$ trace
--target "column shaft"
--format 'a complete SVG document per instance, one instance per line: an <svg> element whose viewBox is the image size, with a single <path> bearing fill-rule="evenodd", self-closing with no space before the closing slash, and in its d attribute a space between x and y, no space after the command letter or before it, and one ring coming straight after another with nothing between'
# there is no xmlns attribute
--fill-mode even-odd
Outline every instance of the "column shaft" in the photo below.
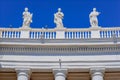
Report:
<svg viewBox="0 0 120 80"><path fill-rule="evenodd" d="M103 74L100 72L96 72L92 74L92 80L103 80Z"/></svg>

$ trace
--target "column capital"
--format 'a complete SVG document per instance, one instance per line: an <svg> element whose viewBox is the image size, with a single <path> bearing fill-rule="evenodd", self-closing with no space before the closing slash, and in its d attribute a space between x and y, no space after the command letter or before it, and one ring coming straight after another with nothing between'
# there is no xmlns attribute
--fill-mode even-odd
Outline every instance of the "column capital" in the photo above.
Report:
<svg viewBox="0 0 120 80"><path fill-rule="evenodd" d="M54 76L55 75L62 75L66 76L67 73L67 69L53 69ZM61 73L63 74L58 74Z"/></svg>
<svg viewBox="0 0 120 80"><path fill-rule="evenodd" d="M30 76L32 72L31 73L31 69L27 68L17 68L15 69L17 74L19 75L19 73L24 73Z"/></svg>
<svg viewBox="0 0 120 80"><path fill-rule="evenodd" d="M27 68L17 68L15 69L18 77L17 76L17 80L29 80L30 78L31 73L31 69Z"/></svg>
<svg viewBox="0 0 120 80"><path fill-rule="evenodd" d="M103 67L92 67L94 68L90 68L90 73L92 76L97 75L103 75L105 72L105 68Z"/></svg>
<svg viewBox="0 0 120 80"><path fill-rule="evenodd" d="M30 74L31 73L31 69L27 68L17 68L15 69L17 73L22 72L29 73Z"/></svg>

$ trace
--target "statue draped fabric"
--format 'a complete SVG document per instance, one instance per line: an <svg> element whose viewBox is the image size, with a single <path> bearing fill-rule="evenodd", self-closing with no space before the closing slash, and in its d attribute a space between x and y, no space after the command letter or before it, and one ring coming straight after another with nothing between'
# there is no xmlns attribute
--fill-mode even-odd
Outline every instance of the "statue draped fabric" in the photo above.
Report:
<svg viewBox="0 0 120 80"><path fill-rule="evenodd" d="M55 23L57 28L63 28L63 24L62 20L64 16L65 15L61 12L61 8L58 8L58 12L54 14L54 23Z"/></svg>
<svg viewBox="0 0 120 80"><path fill-rule="evenodd" d="M25 8L25 11L23 13L23 27L26 27L24 28L29 27L30 27L30 23L32 23L32 16L34 15L29 13L31 12L28 12L28 8Z"/></svg>
<svg viewBox="0 0 120 80"><path fill-rule="evenodd" d="M100 13L101 12L97 12L95 7L94 9L93 7L93 11L89 14L90 22L91 27L98 27L98 21L97 17Z"/></svg>

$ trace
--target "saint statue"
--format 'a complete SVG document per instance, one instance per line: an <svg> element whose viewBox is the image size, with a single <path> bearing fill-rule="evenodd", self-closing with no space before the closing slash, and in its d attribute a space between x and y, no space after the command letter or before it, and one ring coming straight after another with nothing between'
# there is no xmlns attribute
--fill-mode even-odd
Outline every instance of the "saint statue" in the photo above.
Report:
<svg viewBox="0 0 120 80"><path fill-rule="evenodd" d="M63 28L63 24L62 20L64 16L63 12L61 12L61 8L58 8L58 12L54 14L54 23L55 23L57 28Z"/></svg>
<svg viewBox="0 0 120 80"><path fill-rule="evenodd" d="M101 12L97 12L95 7L94 9L93 7L93 11L89 14L90 22L90 23L92 27L98 27L98 21L97 17L100 13Z"/></svg>
<svg viewBox="0 0 120 80"><path fill-rule="evenodd" d="M25 8L25 11L23 13L23 27L30 27L30 23L32 23L32 19L33 13L32 15L29 11L28 13L28 8Z"/></svg>

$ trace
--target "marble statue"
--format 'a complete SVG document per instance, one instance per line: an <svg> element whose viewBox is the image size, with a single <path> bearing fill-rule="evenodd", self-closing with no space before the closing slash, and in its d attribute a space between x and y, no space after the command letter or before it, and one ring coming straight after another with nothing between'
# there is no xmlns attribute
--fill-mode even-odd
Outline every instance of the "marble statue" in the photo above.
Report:
<svg viewBox="0 0 120 80"><path fill-rule="evenodd" d="M64 16L63 12L61 12L61 8L58 8L58 12L54 14L54 23L55 23L57 28L63 28L63 24L62 20Z"/></svg>
<svg viewBox="0 0 120 80"><path fill-rule="evenodd" d="M30 23L32 23L32 19L33 13L32 15L29 11L28 13L28 8L25 8L25 11L23 13L23 26L24 28L29 27L30 27Z"/></svg>
<svg viewBox="0 0 120 80"><path fill-rule="evenodd" d="M91 27L98 27L98 21L97 17L100 13L101 12L97 12L95 7L94 9L93 7L93 10L89 15Z"/></svg>

